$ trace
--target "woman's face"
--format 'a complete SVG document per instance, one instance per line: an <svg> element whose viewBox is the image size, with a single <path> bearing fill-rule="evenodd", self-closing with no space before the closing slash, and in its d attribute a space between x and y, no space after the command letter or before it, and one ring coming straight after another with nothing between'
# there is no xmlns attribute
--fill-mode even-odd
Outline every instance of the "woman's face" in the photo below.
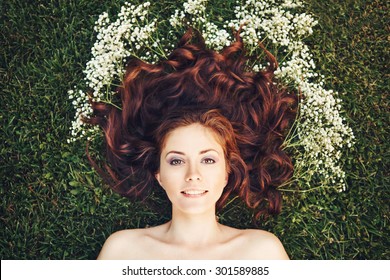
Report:
<svg viewBox="0 0 390 280"><path fill-rule="evenodd" d="M157 180L166 192L175 209L187 213L202 213L208 211L215 211L215 204L220 197L228 181L228 175L224 153L222 146L217 142L215 133L209 128L205 127L200 124L192 124L187 126L176 128L168 134L165 140L165 144L162 148L160 159L160 168L156 176Z"/></svg>

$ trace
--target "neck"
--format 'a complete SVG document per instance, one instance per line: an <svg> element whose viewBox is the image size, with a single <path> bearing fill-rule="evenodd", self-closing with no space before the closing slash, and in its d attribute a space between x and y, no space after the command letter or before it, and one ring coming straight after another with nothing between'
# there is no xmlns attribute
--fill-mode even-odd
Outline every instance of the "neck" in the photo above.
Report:
<svg viewBox="0 0 390 280"><path fill-rule="evenodd" d="M214 211L198 214L188 214L173 210L172 213L172 220L168 223L167 234L175 243L192 247L196 247L205 246L217 242L219 236L221 232L221 225L217 221Z"/></svg>

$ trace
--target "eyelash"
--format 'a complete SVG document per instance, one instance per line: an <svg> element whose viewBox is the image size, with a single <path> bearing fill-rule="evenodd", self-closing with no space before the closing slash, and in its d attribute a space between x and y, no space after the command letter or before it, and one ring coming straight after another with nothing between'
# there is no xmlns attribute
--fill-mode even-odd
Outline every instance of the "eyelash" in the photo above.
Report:
<svg viewBox="0 0 390 280"><path fill-rule="evenodd" d="M175 166L179 165L183 163L184 163L184 161L180 159L173 159L169 161L169 164ZM209 164L213 164L217 162L214 159L210 158L206 158L202 160L202 163Z"/></svg>
<svg viewBox="0 0 390 280"><path fill-rule="evenodd" d="M175 165L174 166L181 164L179 163L183 163L183 160L177 159L173 159L169 161L170 166L171 165Z"/></svg>
<svg viewBox="0 0 390 280"><path fill-rule="evenodd" d="M206 158L201 161L204 162L207 164L214 164L216 161L214 159L210 158ZM208 163L205 161L213 161L210 163L211 162Z"/></svg>

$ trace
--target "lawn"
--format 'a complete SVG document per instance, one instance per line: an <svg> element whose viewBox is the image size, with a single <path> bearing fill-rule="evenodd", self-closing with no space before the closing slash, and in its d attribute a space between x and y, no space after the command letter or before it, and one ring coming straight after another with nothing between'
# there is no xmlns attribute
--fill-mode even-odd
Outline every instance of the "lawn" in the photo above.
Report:
<svg viewBox="0 0 390 280"><path fill-rule="evenodd" d="M86 62L90 59L90 49L94 41L93 25L99 14L105 11L115 14L124 1L71 0L47 0L25 1L8 0L0 2L0 97L1 105L0 196L0 259L95 259L105 239L115 230L157 225L169 219L167 204L156 195L149 198L150 204L131 201L112 193L91 167L85 155L85 142L66 143L74 111L67 95L67 90L81 83ZM238 202L231 203L220 215L221 222L240 228L263 228L276 234L282 241L290 257L294 259L390 259L389 192L389 99L389 4L384 1L347 0L343 1L331 0L327 1L307 1L307 9L319 22L308 42L316 61L318 72L325 76L325 87L339 92L343 103L343 114L354 132L357 143L343 157L348 186L346 192L321 191L286 193L283 211L279 216L252 224L250 211ZM162 12L175 9L182 1L163 0L155 3Z"/></svg>

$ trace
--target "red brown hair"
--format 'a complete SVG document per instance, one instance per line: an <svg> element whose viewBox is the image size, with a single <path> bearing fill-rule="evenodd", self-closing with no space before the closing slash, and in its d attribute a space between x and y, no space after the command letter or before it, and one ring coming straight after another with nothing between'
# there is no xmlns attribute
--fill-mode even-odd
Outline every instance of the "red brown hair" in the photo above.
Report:
<svg viewBox="0 0 390 280"><path fill-rule="evenodd" d="M110 165L107 169L113 181L114 190L126 196L145 196L156 185L155 174L159 167L159 158L162 140L168 132L175 127L172 120L181 119L192 114L191 118L215 120L214 124L209 126L215 131L217 126L225 127L216 132L221 136L229 132L229 138L226 142L230 167L236 170L217 205L221 207L232 193L239 195L249 206L256 209L258 215L279 213L281 206L281 194L276 188L291 177L293 169L290 157L284 152L282 145L289 126L295 117L296 95L287 92L274 82L274 72L277 66L275 58L264 49L270 65L266 70L258 72L248 69L243 42L237 33L235 42L223 49L220 53L206 48L203 38L197 32L190 29L184 34L177 47L167 59L155 64L149 64L138 59L133 59L128 63L123 85L119 90L122 102L122 111L110 105L99 103L93 103L95 115L86 122L100 125L104 130L107 147L107 158Z"/></svg>

